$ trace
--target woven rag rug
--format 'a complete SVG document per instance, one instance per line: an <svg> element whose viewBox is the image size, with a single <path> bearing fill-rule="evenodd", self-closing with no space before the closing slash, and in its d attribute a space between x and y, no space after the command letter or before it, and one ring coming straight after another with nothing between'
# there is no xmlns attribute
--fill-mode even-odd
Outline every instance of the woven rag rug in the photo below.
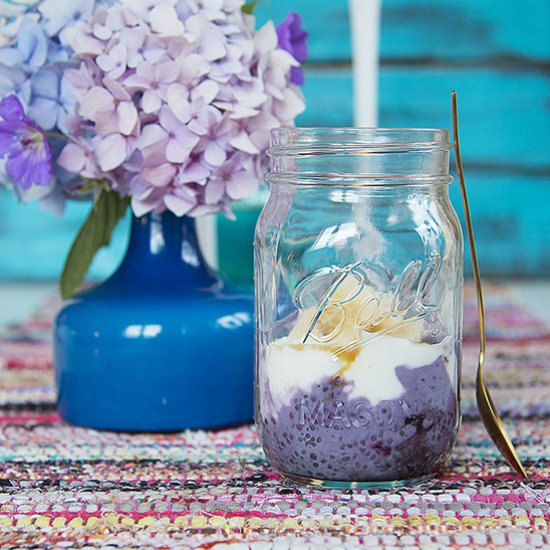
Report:
<svg viewBox="0 0 550 550"><path fill-rule="evenodd" d="M549 474L550 444L550 328L516 303L508 288L491 284L486 288L490 343L486 377L507 427L530 476L526 483L513 474L485 433L474 404L474 378L477 356L475 305L469 288L465 316L466 332L462 406L464 418L451 465L434 480L411 488L391 490L327 490L293 485L280 478L266 463L253 426L211 432L197 431L168 435L107 433L73 427L62 423L56 412L49 334L54 304L24 325L12 328L0 337L0 547L19 548L300 548L351 548L355 547L425 549L468 547L485 548L550 548Z"/></svg>

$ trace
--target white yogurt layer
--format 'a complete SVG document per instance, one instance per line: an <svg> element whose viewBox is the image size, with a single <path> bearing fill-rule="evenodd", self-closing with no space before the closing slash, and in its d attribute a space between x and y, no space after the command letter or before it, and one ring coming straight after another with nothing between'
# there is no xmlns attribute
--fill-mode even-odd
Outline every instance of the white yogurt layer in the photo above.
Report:
<svg viewBox="0 0 550 550"><path fill-rule="evenodd" d="M289 405L292 397L298 391L307 393L321 380L335 376L342 370L346 384L345 389L350 399L367 399L375 407L381 401L399 399L406 391L396 375L397 367L417 368L429 365L441 357L445 359L450 380L453 385L455 381L456 353L455 341L450 335L438 344L421 343L426 329L426 311L422 310L409 317L405 318L395 313L392 294L379 294L353 277L347 277L330 296L330 302L323 308L320 316L318 308L313 306L300 312L288 336L277 340L267 346L265 360L260 370L260 387L263 403L269 403L278 410L285 405Z"/></svg>
<svg viewBox="0 0 550 550"><path fill-rule="evenodd" d="M345 381L349 383L349 398L354 399L368 399L372 406L376 406L380 401L396 399L402 396L405 390L396 374L396 368L402 366L417 368L431 364L440 357L447 358L449 371L453 372L455 361L454 351L450 337L437 344L414 343L407 339L388 335L380 335L370 341L363 346L353 361L348 362L336 355L333 349L321 344L292 344L288 338L281 338L267 347L265 361L260 379L261 390L265 391L267 381L272 402L276 409L288 404L296 391L308 392L321 379L334 376L342 367L349 366L344 375Z"/></svg>

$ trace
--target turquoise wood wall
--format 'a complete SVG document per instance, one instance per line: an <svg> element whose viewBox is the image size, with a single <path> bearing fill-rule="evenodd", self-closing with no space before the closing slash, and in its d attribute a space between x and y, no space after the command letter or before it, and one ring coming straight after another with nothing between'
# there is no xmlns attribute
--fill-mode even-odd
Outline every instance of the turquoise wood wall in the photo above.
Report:
<svg viewBox="0 0 550 550"><path fill-rule="evenodd" d="M461 137L483 274L495 276L550 276L550 68L550 2L546 0L459 0L452 2L437 0L382 0L383 7L379 93L381 125L398 127L415 126L450 127L450 90L458 90L461 110ZM299 125L331 126L352 124L352 88L347 2L343 0L264 0L257 11L260 22L270 18L280 22L289 10L300 11L310 34L310 60L307 67L305 93L309 110L298 121ZM87 211L86 205L71 205L65 217L60 219L41 212L36 205L20 205L5 192L0 192L0 278L56 278L72 237ZM120 228L111 249L101 253L94 265L94 275L102 276L111 271L123 252L125 244L125 228ZM453 199L459 209L458 190L454 184Z"/></svg>

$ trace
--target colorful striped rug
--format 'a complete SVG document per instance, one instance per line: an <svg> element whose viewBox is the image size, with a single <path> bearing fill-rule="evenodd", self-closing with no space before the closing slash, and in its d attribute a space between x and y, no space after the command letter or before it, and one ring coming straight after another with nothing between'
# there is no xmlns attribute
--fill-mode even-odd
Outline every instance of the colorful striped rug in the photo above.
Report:
<svg viewBox="0 0 550 550"><path fill-rule="evenodd" d="M550 437L550 329L516 304L505 287L487 285L487 301L490 338L487 377L506 424L531 478L523 484L510 470L488 438L475 410L473 387L476 360L475 311L470 289L465 315L467 329L463 381L463 422L452 465L435 480L409 489L387 490L323 490L286 483L268 467L252 426L213 432L189 432L173 435L104 433L61 424L55 410L49 339L50 321L55 305L50 303L40 316L0 336L0 547L17 548L337 548L434 549L467 546L481 548L550 548L550 492L549 481Z"/></svg>

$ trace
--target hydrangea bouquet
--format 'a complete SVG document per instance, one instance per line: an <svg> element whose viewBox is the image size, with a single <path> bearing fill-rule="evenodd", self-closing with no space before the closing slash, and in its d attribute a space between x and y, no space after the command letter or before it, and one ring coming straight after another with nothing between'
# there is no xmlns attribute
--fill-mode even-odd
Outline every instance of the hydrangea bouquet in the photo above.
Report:
<svg viewBox="0 0 550 550"><path fill-rule="evenodd" d="M263 175L263 153L267 147L271 127L290 125L305 106L299 86L304 81L300 65L307 56L306 35L298 15L292 13L276 28L271 21L255 31L254 3L242 0L41 0L29 6L11 0L2 4L0 35L0 181L24 200L40 200L44 208L61 213L66 200L93 200L93 207L73 245L61 279L62 295L70 296L82 280L96 251L110 240L111 233L129 205L136 216L168 210L179 216L197 216L221 211L231 215L231 202L255 194Z"/></svg>

